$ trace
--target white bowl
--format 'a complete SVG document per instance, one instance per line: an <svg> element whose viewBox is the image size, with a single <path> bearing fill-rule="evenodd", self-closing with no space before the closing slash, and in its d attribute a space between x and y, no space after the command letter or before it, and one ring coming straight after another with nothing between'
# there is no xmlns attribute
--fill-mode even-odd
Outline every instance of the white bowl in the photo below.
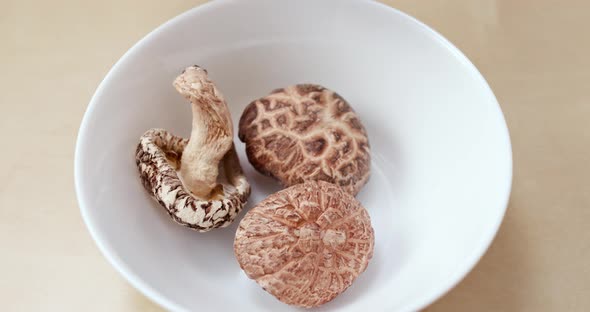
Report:
<svg viewBox="0 0 590 312"><path fill-rule="evenodd" d="M370 181L358 196L371 215L376 237L374 257L368 268L347 291L317 310L326 311L409 311L419 309L432 302L460 281L481 257L494 237L504 215L510 190L512 165L509 135L498 103L482 76L461 52L441 36L420 22L398 11L374 2L347 0L302 1L251 0L247 1L216 1L186 12L156 29L127 52L108 74L96 92L83 119L77 143L75 162L76 189L83 218L100 249L113 266L139 290L162 306L172 310L229 311L283 311L295 309L278 301L245 276L234 257L232 246L237 224L207 233L197 233L174 223L142 188L134 161L134 151L140 135L149 128L161 127L186 137L190 130L190 106L171 86L173 78L186 66L196 64L205 67L226 97L236 124L245 105L275 88L302 82L318 83L337 91L348 100L360 116L369 133L372 152L372 173ZM237 144L242 163L253 188L247 209L280 188L274 181L256 173L248 163L241 142Z"/></svg>

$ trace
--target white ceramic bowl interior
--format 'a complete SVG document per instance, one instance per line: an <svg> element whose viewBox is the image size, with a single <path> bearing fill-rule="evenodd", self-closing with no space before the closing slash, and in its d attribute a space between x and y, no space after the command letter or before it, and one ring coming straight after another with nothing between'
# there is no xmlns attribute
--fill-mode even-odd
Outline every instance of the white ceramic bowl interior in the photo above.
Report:
<svg viewBox="0 0 590 312"><path fill-rule="evenodd" d="M230 227L200 234L175 224L141 187L133 154L140 135L149 128L160 127L188 137L191 118L189 104L172 88L172 80L186 66L196 64L204 66L226 97L236 125L245 105L275 88L302 82L319 83L340 93L357 111L368 131L372 150L372 177L358 197L371 214L376 237L374 257L368 268L347 291L317 311L408 311L420 309L448 291L472 268L488 247L503 218L510 190L512 166L509 135L500 109L491 90L474 66L451 44L429 28L403 13L374 2L347 0L300 1L250 0L246 1L215 1L181 15L160 27L138 43L113 67L96 92L83 120L77 144L75 169L76 187L83 218L102 252L118 271L143 293L168 309L211 311L283 311L295 309L279 302L246 277L235 260L232 247L237 221ZM243 144L236 139L242 164L253 187L248 208L279 188L274 181L255 172L245 157Z"/></svg>

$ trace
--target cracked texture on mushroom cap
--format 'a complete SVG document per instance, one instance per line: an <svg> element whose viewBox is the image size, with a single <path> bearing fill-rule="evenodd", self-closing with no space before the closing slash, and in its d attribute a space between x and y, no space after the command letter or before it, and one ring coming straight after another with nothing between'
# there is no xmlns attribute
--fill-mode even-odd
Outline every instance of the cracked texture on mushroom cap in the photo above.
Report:
<svg viewBox="0 0 590 312"><path fill-rule="evenodd" d="M136 151L136 163L138 167L142 184L148 192L160 205L164 207L173 220L180 224L201 232L205 232L217 227L224 227L230 224L240 212L250 193L250 187L243 173L234 147L232 147L222 160L222 166L227 182L221 182L224 194L223 198L215 199L201 199L192 195L184 186L178 175L174 164L180 163L180 158L189 140L173 135L162 129L150 129L142 136Z"/></svg>
<svg viewBox="0 0 590 312"><path fill-rule="evenodd" d="M322 181L312 181L290 187L271 195L248 212L239 224L234 243L234 251L240 266L249 278L253 279L268 292L284 303L304 307L318 306L331 300L348 288L353 282L366 268L373 254L374 242L374 233L367 210L351 195L338 186Z"/></svg>
<svg viewBox="0 0 590 312"><path fill-rule="evenodd" d="M267 96L251 102L244 110L239 123L239 138L246 143L246 151L249 161L259 172L277 178L284 186L290 186L304 181L321 180L337 184L355 196L368 180L370 172L370 153L367 133L358 116L346 101L336 93L319 85L301 84L275 90Z"/></svg>

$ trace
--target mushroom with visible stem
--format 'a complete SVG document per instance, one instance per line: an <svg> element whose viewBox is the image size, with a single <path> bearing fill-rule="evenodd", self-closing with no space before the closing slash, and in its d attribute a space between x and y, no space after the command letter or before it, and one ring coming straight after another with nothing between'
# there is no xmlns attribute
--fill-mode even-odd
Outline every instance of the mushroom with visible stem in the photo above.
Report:
<svg viewBox="0 0 590 312"><path fill-rule="evenodd" d="M209 78L206 70L195 65L187 68L174 81L174 86L178 92L191 102L193 116L191 136L189 140L175 136L162 129L150 129L142 136L136 152L136 161L144 187L164 207L175 221L188 227L202 232L229 225L241 210L250 193L250 187L242 171L233 142L233 128L230 113L223 96Z"/></svg>

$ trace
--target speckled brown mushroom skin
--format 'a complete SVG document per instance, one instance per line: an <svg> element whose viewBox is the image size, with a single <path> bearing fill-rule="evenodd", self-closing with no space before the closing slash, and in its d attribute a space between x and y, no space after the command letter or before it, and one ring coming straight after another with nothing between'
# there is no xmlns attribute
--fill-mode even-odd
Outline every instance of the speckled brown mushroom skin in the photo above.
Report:
<svg viewBox="0 0 590 312"><path fill-rule="evenodd" d="M250 103L245 109L240 119L238 136L246 145L246 153L252 166L263 174L274 177L286 187L306 181L321 180L337 184L355 196L368 180L370 173L370 153L368 137L365 129L356 113L340 95L322 86L310 84L300 84L276 90L264 97Z"/></svg>
<svg viewBox="0 0 590 312"><path fill-rule="evenodd" d="M268 292L284 303L308 308L326 303L347 289L360 274L365 271L373 254L374 242L374 233L368 212L353 196L336 185L321 181L310 181L290 187L271 195L250 210L240 222L234 242L234 253L241 267L249 278L253 279Z"/></svg>
<svg viewBox="0 0 590 312"><path fill-rule="evenodd" d="M250 186L241 168L233 142L233 129L230 113L222 94L208 77L207 71L195 65L188 67L175 79L173 84L177 91L190 102L193 114L192 129L190 139L183 139L172 134L163 129L150 129L141 136L136 152L136 162L142 183L150 195L162 206L175 221L192 229L202 232L229 225L241 211L250 193Z"/></svg>
<svg viewBox="0 0 590 312"><path fill-rule="evenodd" d="M221 183L225 196L215 199L201 199L191 194L184 186L177 172L181 157L188 140L174 135L162 129L149 129L141 138L136 151L136 163L138 167L142 184L147 191L167 212L173 220L180 224L200 232L206 232L212 229L227 226L232 223L246 202L250 194L250 187L243 173L234 146L222 160L223 172L226 176L227 182Z"/></svg>

